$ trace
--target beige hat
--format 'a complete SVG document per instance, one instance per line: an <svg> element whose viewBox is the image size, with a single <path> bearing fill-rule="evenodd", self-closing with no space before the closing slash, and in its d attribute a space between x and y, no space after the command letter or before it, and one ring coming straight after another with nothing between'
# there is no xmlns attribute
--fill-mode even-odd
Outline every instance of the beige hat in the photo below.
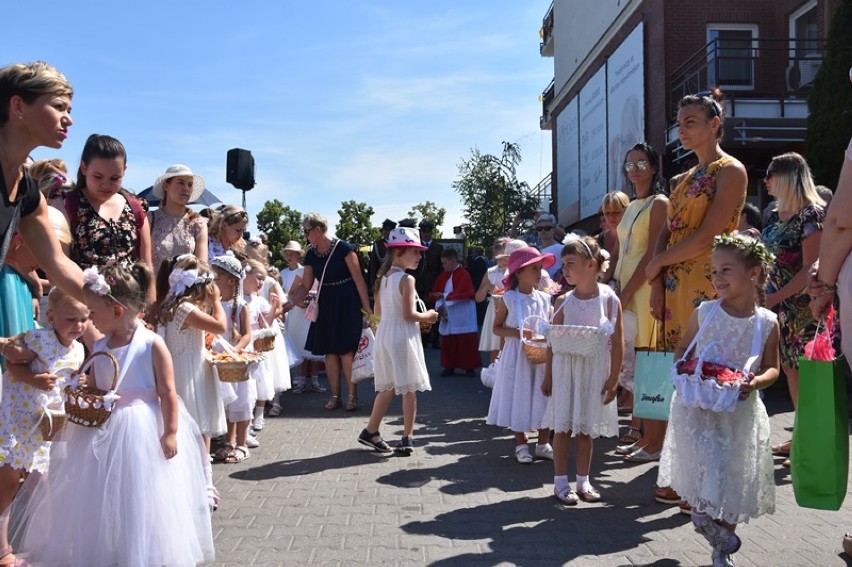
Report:
<svg viewBox="0 0 852 567"><path fill-rule="evenodd" d="M524 241L517 239L507 242L501 255L496 256L496 258L500 258L507 257L511 256L512 252L522 248L529 247L529 245Z"/></svg>
<svg viewBox="0 0 852 567"><path fill-rule="evenodd" d="M291 240L286 243L286 244L282 250L282 255L284 252L291 251L298 252L301 254L305 254L300 244L297 241Z"/></svg>
<svg viewBox="0 0 852 567"><path fill-rule="evenodd" d="M205 183L203 177L194 174L189 167L181 164L176 164L169 167L164 174L157 178L153 186L153 195L160 200L164 199L164 192L163 188L165 181L174 177L181 176L189 176L193 177L193 189L189 201L191 203L197 200L203 194L205 187Z"/></svg>

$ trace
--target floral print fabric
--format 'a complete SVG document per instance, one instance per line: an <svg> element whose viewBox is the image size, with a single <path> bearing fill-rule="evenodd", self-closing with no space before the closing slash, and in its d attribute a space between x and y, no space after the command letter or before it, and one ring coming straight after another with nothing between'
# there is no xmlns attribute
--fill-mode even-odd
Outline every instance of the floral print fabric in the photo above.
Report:
<svg viewBox="0 0 852 567"><path fill-rule="evenodd" d="M776 262L769 275L766 293L771 294L782 288L802 269L803 261L802 242L814 233L822 230L826 210L818 205L808 205L787 220L781 220L777 212L772 213L761 235L761 239L767 247L776 257ZM815 336L816 326L809 307L810 299L804 289L798 293L776 305L773 309L777 314L782 338L780 347L782 363L789 368L798 368L798 358L804 354L804 345Z"/></svg>
<svg viewBox="0 0 852 567"><path fill-rule="evenodd" d="M115 221L104 219L93 207L84 193L80 190L76 230L72 237L73 244L71 252L71 259L82 268L111 265L118 263L131 263L137 260L137 226L131 206L126 202L119 218Z"/></svg>
<svg viewBox="0 0 852 567"><path fill-rule="evenodd" d="M64 347L58 340L53 329L35 329L27 332L24 337L24 345L37 355L30 368L35 373L50 372L58 377L55 387L49 391L40 390L28 384L12 380L7 373L3 375L3 398L0 407L0 464L19 470L47 472L49 460L50 442L44 442L38 425L46 406L61 407L62 401L61 392L72 372L78 368L84 358L84 350L81 344L75 341L70 347Z"/></svg>
<svg viewBox="0 0 852 567"><path fill-rule="evenodd" d="M661 330L663 343L668 350L674 350L685 331L692 313L703 301L715 298L716 294L710 279L710 264L711 248L705 252L687 261L669 266L664 271L665 293L665 322ZM666 248L674 246L692 234L700 227L713 203L716 192L716 178L721 167L733 159L729 156L724 156L702 168L695 167L686 174L671 194L669 212L667 221L670 234ZM723 232L731 232L736 229L745 200L744 196Z"/></svg>

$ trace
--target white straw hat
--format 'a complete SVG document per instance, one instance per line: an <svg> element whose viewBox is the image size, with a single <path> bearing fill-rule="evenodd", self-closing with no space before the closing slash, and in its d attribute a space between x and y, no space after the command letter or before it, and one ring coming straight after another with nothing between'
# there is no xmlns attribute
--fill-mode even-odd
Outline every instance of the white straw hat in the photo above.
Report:
<svg viewBox="0 0 852 567"><path fill-rule="evenodd" d="M193 189L189 201L191 203L195 201L201 196L205 189L205 183L203 177L194 174L189 167L181 164L176 164L168 167L165 173L158 177L153 186L153 195L160 200L164 200L164 192L163 188L165 181L174 177L181 176L189 176L193 177Z"/></svg>
<svg viewBox="0 0 852 567"><path fill-rule="evenodd" d="M282 252L292 251L295 252L299 252L300 254L304 254L304 251L301 246L298 242L294 240L289 240L286 244L282 250Z"/></svg>

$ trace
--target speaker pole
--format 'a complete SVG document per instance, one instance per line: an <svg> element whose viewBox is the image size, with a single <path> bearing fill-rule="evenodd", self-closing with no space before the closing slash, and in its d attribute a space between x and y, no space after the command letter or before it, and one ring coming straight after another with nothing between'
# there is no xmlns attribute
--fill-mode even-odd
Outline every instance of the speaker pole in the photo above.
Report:
<svg viewBox="0 0 852 567"><path fill-rule="evenodd" d="M244 190L242 190L242 206L243 210L247 210L246 207L246 191Z"/></svg>

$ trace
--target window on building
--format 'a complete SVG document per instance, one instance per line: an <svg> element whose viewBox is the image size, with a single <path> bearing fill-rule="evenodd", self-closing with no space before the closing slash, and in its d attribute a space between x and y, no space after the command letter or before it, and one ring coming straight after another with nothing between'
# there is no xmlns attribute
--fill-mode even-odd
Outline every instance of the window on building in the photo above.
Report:
<svg viewBox="0 0 852 567"><path fill-rule="evenodd" d="M793 56L797 58L802 58L811 55L818 54L818 25L817 0L811 0L790 15L789 22L789 30L791 41L791 49L794 50Z"/></svg>
<svg viewBox="0 0 852 567"><path fill-rule="evenodd" d="M754 62L757 56L757 43L758 27L754 25L732 24L709 24L707 28L708 45L707 50L707 61L708 85L717 85L724 89L731 90L752 90L754 86Z"/></svg>

